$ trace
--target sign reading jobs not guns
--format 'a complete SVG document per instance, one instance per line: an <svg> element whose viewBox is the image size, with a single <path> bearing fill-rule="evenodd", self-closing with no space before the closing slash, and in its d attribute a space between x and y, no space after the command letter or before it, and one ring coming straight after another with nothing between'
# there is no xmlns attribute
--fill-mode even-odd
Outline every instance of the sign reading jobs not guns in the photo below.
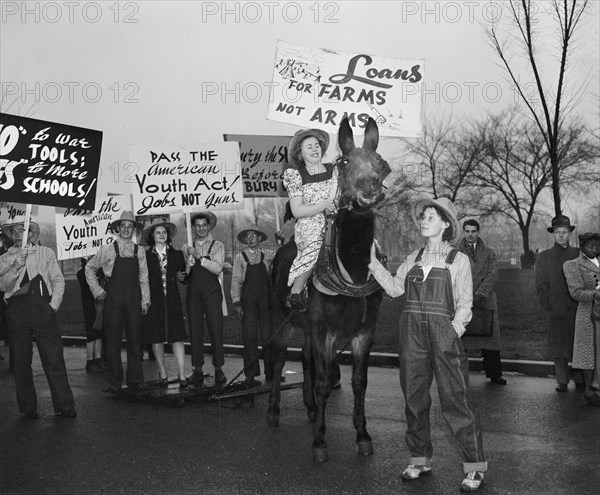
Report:
<svg viewBox="0 0 600 495"><path fill-rule="evenodd" d="M240 143L241 160L244 197L248 198L257 197L288 197L283 184L283 171L287 164L287 147L291 139L291 136L247 135L224 134L225 141L236 141Z"/></svg>
<svg viewBox="0 0 600 495"><path fill-rule="evenodd" d="M102 140L102 132L83 128L6 114L0 114L0 194L3 200L12 202L70 208L94 209Z"/></svg>
<svg viewBox="0 0 600 495"><path fill-rule="evenodd" d="M223 210L243 208L243 188L241 174L239 142L218 142L193 145L138 145L130 146L130 158L138 167L133 186L133 203L135 215L142 215L205 210Z"/></svg>
<svg viewBox="0 0 600 495"><path fill-rule="evenodd" d="M318 128L337 135L339 126L344 117L348 117L350 125L357 130L365 128L370 116L377 122L380 135L394 137L419 137L421 133L422 87L424 80L424 61L396 59L324 49L304 47L278 40L267 119L288 123L307 128Z"/></svg>
<svg viewBox="0 0 600 495"><path fill-rule="evenodd" d="M68 209L57 209L55 215L57 254L57 259L62 260L95 255L102 246L113 242L117 235L113 233L110 224L119 219L124 211L131 211L131 195L113 195L98 198L96 210Z"/></svg>

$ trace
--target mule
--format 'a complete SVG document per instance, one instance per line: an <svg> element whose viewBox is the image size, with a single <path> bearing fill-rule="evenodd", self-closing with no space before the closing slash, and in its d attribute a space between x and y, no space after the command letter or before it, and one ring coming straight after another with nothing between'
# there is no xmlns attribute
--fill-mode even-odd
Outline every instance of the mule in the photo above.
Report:
<svg viewBox="0 0 600 495"><path fill-rule="evenodd" d="M364 405L369 357L373 342L378 310L382 299L382 290L369 273L370 252L375 230L375 208L384 197L382 182L390 172L389 164L376 152L379 136L377 125L373 119L369 119L362 148L356 148L351 127L345 118L340 125L338 139L342 155L337 159L339 192L338 212L333 219L328 221L329 226L312 279L308 286L307 312L291 311L285 307L285 294L276 294L280 312L287 320L275 335L273 383L269 398L267 422L272 427L278 426L280 417L280 381L289 337L297 329L304 332L303 359L303 397L309 419L313 424L312 454L315 461L322 462L328 459L325 418L326 404L331 388L330 376L336 340L344 338L351 339L353 359L352 384L354 395L353 423L356 430L356 444L359 455L371 455L373 451L372 440L367 430ZM288 290L283 280L287 280L290 262L284 269L274 273L274 286Z"/></svg>

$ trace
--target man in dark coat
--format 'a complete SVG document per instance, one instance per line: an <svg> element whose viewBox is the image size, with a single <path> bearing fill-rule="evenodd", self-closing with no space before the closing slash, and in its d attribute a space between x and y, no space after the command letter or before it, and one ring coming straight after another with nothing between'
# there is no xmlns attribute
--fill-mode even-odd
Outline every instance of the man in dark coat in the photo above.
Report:
<svg viewBox="0 0 600 495"><path fill-rule="evenodd" d="M498 279L498 272L495 252L486 246L479 236L480 226L476 220L470 219L463 222L463 230L464 236L458 248L469 257L473 282L473 307L486 309L492 311L492 335L488 337L463 335L462 341L465 349L472 350L481 349L484 369L492 384L499 385L507 385L506 379L502 377L502 371L500 353L501 340L495 287Z"/></svg>
<svg viewBox="0 0 600 495"><path fill-rule="evenodd" d="M570 219L566 216L562 215L552 219L551 226L546 230L554 235L555 243L551 248L540 253L535 270L535 278L536 288L542 308L546 311L548 323L548 357L554 360L555 376L557 381L556 392L566 392L569 381L569 362L572 358L575 321L577 306L577 302L571 298L563 271L563 264L567 261L579 257L579 249L569 245L569 237L575 227L570 224ZM583 388L579 383L583 381L580 373L574 373L574 380L578 389Z"/></svg>

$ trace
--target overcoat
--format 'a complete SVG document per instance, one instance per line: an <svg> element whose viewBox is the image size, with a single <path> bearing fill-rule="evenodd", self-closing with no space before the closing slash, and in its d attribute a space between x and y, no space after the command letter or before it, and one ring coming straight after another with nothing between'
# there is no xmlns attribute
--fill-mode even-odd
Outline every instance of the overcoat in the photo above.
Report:
<svg viewBox="0 0 600 495"><path fill-rule="evenodd" d="M154 248L150 248L146 253L151 302L148 312L144 317L143 324L143 339L145 344L156 343L170 343L184 341L186 337L181 300L176 272L185 271L185 259L182 252L169 247L167 251L167 261L166 284L167 289L166 298L163 289L163 284L159 257Z"/></svg>
<svg viewBox="0 0 600 495"><path fill-rule="evenodd" d="M566 262L563 267L569 291L572 297L579 302L576 313L573 352L573 368L586 369L595 369L595 348L594 325L591 318L592 302L596 293L595 289L600 279L600 268L587 258L584 254L580 254L578 258Z"/></svg>
<svg viewBox="0 0 600 495"><path fill-rule="evenodd" d="M549 249L541 252L536 263L535 274L536 289L539 297L540 304L546 312L548 329L548 338L547 357L551 359L563 358L571 360L573 351L573 340L577 302L570 295L562 268L564 263L579 256L579 249L570 246L562 247L556 243Z"/></svg>
<svg viewBox="0 0 600 495"><path fill-rule="evenodd" d="M482 307L493 311L494 315L492 320L493 334L489 337L470 336L464 335L462 338L464 348L470 350L483 349L496 350L500 350L501 344L499 321L497 311L497 306L496 285L498 278L498 273L496 255L494 251L486 246L480 237L477 241L474 255L474 257L464 237L457 248L469 257L473 282L473 293L483 295L486 299Z"/></svg>

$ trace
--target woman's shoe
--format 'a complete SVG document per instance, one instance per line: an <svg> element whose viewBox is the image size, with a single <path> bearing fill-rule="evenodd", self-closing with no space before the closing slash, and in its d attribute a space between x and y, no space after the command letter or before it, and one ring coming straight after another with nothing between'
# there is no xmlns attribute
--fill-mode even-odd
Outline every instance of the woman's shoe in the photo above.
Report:
<svg viewBox="0 0 600 495"><path fill-rule="evenodd" d="M159 377L158 384L160 388L168 388L168 377L162 378Z"/></svg>
<svg viewBox="0 0 600 495"><path fill-rule="evenodd" d="M182 389L186 389L188 388L190 384L187 378L182 378L184 379L179 378L179 388Z"/></svg>

